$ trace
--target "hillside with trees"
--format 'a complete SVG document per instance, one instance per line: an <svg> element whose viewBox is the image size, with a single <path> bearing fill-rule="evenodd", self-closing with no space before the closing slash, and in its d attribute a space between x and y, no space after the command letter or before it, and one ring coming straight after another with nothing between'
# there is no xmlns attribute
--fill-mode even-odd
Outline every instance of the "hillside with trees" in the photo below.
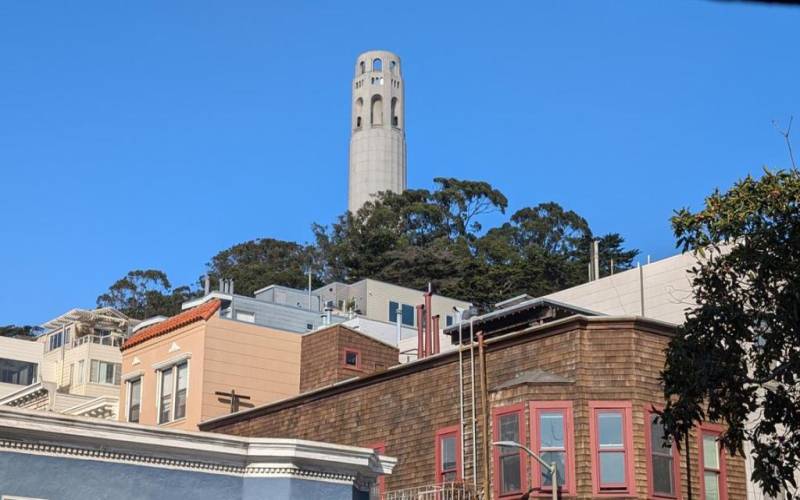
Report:
<svg viewBox="0 0 800 500"><path fill-rule="evenodd" d="M499 226L487 227L481 222L488 214L506 214L508 201L504 194L486 182L436 177L434 190L408 190L402 193L381 192L375 201L367 203L355 214L345 212L329 225L316 224L312 226L314 241L308 244L264 238L239 243L214 255L205 266L213 288L223 278L234 278L236 294L250 295L257 289L273 283L299 288L306 288L310 268L314 287L330 281L353 282L367 277L422 290L430 282L438 293L470 301L484 308L508 297L525 293L537 296L586 282L590 243L597 238L600 242L601 276L611 273L611 261L616 272L630 268L639 252L635 249L625 249L623 237L616 233L597 235L593 233L586 219L554 202L543 203L518 210ZM111 306L135 318L178 313L182 302L202 293L200 282L173 288L165 272L157 270L133 270L97 298L97 306Z"/></svg>

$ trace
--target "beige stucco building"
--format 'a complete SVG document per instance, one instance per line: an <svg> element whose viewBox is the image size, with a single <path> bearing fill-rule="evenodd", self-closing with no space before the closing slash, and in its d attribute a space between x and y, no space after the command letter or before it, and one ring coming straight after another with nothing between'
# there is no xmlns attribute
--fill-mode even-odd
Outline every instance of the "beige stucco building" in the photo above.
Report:
<svg viewBox="0 0 800 500"><path fill-rule="evenodd" d="M119 420L197 431L197 423L231 412L231 404L215 392L231 393L249 397L242 405L259 405L297 394L299 390L301 334L268 328L242 321L219 317L221 300L213 299L136 333L122 347L122 383L119 393Z"/></svg>

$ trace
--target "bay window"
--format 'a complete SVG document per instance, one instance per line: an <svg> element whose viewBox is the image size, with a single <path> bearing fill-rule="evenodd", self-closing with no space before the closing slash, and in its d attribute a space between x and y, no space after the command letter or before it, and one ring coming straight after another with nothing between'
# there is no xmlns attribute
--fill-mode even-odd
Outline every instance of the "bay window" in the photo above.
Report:
<svg viewBox="0 0 800 500"><path fill-rule="evenodd" d="M494 474L495 496L499 498L512 495L517 496L523 492L523 488L526 484L526 473L525 458L521 449L516 447L495 447L494 454ZM494 409L493 428L493 441L510 441L521 444L525 444L523 424L524 407L521 404Z"/></svg>
<svg viewBox="0 0 800 500"><path fill-rule="evenodd" d="M91 360L90 369L90 383L98 384L119 385L120 381L121 365L118 363L114 363L106 361L96 360Z"/></svg>
<svg viewBox="0 0 800 500"><path fill-rule="evenodd" d="M680 476L680 469L679 456L676 448L670 440L664 438L664 428L657 414L653 412L651 406L645 406L645 440L647 461L648 492L651 497L660 498L680 498L679 480Z"/></svg>
<svg viewBox="0 0 800 500"><path fill-rule="evenodd" d="M590 402L591 417L590 424L590 438L592 449L593 488L595 495L608 494L612 495L625 494L633 494L633 453L631 418L631 406L630 402L610 401L608 402Z"/></svg>
<svg viewBox="0 0 800 500"><path fill-rule="evenodd" d="M701 498L705 500L727 500L725 458L720 446L718 439L722 432L722 427L712 424L703 424L700 429L699 436L699 452L701 463L701 470L702 474L701 485Z"/></svg>
<svg viewBox="0 0 800 500"><path fill-rule="evenodd" d="M531 434L532 451L538 455L547 463L556 462L558 487L563 494L573 494L575 490L574 469L574 443L572 405L572 401L551 401L547 402L530 402ZM533 467L533 489L543 492L552 490L552 478L550 472L537 461L532 461Z"/></svg>

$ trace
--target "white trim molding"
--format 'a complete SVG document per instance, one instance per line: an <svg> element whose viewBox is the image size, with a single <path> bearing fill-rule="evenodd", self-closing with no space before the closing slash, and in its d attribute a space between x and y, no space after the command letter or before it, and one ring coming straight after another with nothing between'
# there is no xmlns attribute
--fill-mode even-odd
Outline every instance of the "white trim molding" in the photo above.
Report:
<svg viewBox="0 0 800 500"><path fill-rule="evenodd" d="M143 377L145 373L144 370L139 370L131 372L122 375L121 378L121 382L123 383L136 379Z"/></svg>
<svg viewBox="0 0 800 500"><path fill-rule="evenodd" d="M203 432L190 432L119 422L9 408L0 408L0 451L127 464L176 470L182 470L242 477L268 477L296 478L335 483L354 484L365 479L373 480L379 475L391 473L396 463L396 458L379 456L369 449L294 439L248 438Z"/></svg>
<svg viewBox="0 0 800 500"><path fill-rule="evenodd" d="M157 371L161 371L171 367L184 361L191 359L192 355L190 351L171 358L167 360L156 363L152 365L152 368Z"/></svg>

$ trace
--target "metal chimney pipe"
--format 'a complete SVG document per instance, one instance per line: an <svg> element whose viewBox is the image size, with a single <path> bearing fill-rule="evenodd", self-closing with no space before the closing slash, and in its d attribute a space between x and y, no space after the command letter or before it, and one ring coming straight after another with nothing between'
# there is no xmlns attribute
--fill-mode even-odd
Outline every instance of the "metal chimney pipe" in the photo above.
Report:
<svg viewBox="0 0 800 500"><path fill-rule="evenodd" d="M599 240L595 240L592 242L593 248L593 258L592 262L593 266L593 276L595 280L600 279L599 264Z"/></svg>
<svg viewBox="0 0 800 500"><path fill-rule="evenodd" d="M432 295L430 283L428 291L424 294L425 306L425 351L427 356L433 353L432 338L432 314L431 307L432 301L431 299Z"/></svg>
<svg viewBox="0 0 800 500"><path fill-rule="evenodd" d="M437 315L432 318L433 324L432 322L433 348L433 353L437 355L440 351L439 326L440 317L441 316Z"/></svg>
<svg viewBox="0 0 800 500"><path fill-rule="evenodd" d="M210 278L207 272L204 276L204 295L208 295L210 292Z"/></svg>
<svg viewBox="0 0 800 500"><path fill-rule="evenodd" d="M418 345L417 356L419 360L425 357L424 346L424 339L423 327L424 309L424 305L417 305L416 308L417 330L418 336Z"/></svg>

